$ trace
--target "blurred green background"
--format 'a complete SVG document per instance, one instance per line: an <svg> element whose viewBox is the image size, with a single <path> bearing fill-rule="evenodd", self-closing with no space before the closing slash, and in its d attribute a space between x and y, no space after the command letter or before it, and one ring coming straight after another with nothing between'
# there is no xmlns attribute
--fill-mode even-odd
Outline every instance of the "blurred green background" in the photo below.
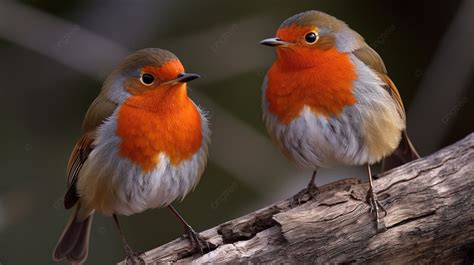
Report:
<svg viewBox="0 0 474 265"><path fill-rule="evenodd" d="M312 9L324 11L343 20L365 37L367 42L381 55L404 100L408 116L408 131L421 154L426 155L473 132L474 42L474 1L395 1L360 0L268 1L153 1L149 0L63 1L34 0L12 1L5 0L0 2L0 152L0 264L51 264L51 252L70 214L62 208L62 199L65 189L65 168L69 154L79 134L83 116L89 105L98 93L103 79L112 68L131 51L147 47L165 48L177 54L188 71L200 73L204 77L191 83L190 94L197 103L210 112L213 134L209 165L196 190L175 206L195 229L201 231L292 195L306 185L311 172L297 169L287 161L270 142L261 121L260 88L264 74L274 58L274 50L257 45L260 40L272 36L282 21L293 14ZM130 244L136 251L145 251L179 237L184 231L167 209L156 209L129 217L120 218ZM88 264L111 264L123 259L122 245L111 218L96 216L93 223ZM326 169L318 173L317 183L322 184L342 178L353 177L365 178L364 170L357 168Z"/></svg>

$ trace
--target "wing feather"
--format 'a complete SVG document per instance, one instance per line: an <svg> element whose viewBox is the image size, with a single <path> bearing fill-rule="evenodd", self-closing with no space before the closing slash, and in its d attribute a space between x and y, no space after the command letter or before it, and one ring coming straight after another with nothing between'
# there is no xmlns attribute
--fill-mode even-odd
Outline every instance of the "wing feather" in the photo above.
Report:
<svg viewBox="0 0 474 265"><path fill-rule="evenodd" d="M97 128L109 117L110 117L115 110L117 106L116 104L110 101L104 96L101 93L93 102L87 112L84 121L82 134L76 143L72 151L68 162L66 175L67 181L67 191L64 198L64 204L66 209L73 207L79 198L76 189L76 183L81 169L94 147L93 145Z"/></svg>
<svg viewBox="0 0 474 265"><path fill-rule="evenodd" d="M406 115L402 99L395 85L389 77L383 61L377 52L366 44L362 48L355 50L353 53L356 57L371 68L380 78L385 84L384 88L389 93L396 105L398 113L405 123L406 121ZM386 171L390 169L401 165L405 163L416 159L420 157L413 145L408 137L406 130L403 130L402 135L401 142L395 151L389 156L385 158L382 163L382 170Z"/></svg>
<svg viewBox="0 0 474 265"><path fill-rule="evenodd" d="M406 116L405 111L401 97L395 85L389 77L384 63L379 54L369 46L366 44L361 48L352 53L360 60L371 68L380 78L385 84L384 89L389 93L396 104L397 110L404 122L406 120Z"/></svg>

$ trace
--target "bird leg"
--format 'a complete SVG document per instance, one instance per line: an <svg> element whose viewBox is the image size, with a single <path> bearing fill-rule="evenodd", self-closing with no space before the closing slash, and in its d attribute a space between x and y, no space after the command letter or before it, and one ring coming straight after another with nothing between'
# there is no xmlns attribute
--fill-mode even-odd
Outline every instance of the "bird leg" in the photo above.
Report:
<svg viewBox="0 0 474 265"><path fill-rule="evenodd" d="M119 223L117 215L113 214L113 218L115 223L117 227L121 238L123 242L124 249L126 256L125 260L125 264L133 264L133 265L137 264L144 265L146 264L142 257L140 253L137 253L133 251L126 240L126 239Z"/></svg>
<svg viewBox="0 0 474 265"><path fill-rule="evenodd" d="M317 172L318 171L314 170L310 181L308 184L306 189L304 189L296 194L293 198L291 205L292 208L297 205L301 205L303 201L304 202L308 201L312 199L315 199L320 192L319 189L315 183L315 179ZM305 200L306 195L309 195L309 200Z"/></svg>
<svg viewBox="0 0 474 265"><path fill-rule="evenodd" d="M168 207L182 224L184 226L185 232L185 236L188 237L191 243L193 249L202 254L208 253L209 252L217 248L217 246L209 242L193 229L184 219L171 204Z"/></svg>
<svg viewBox="0 0 474 265"><path fill-rule="evenodd" d="M377 199L376 195L373 188L373 178L371 173L371 169L369 164L367 164L367 169L369 180L369 188L366 199L367 199L367 202L370 206L370 212L372 215L373 213L376 220L376 224L377 232L383 232L387 230L387 229L383 220L381 219L387 215L387 212ZM384 213L383 217L380 216L380 214L379 209L383 211Z"/></svg>

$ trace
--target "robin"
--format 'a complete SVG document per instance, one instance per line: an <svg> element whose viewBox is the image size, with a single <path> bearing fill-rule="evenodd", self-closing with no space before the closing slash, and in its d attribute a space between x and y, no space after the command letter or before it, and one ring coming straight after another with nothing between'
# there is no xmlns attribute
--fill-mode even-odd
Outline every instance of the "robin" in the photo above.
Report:
<svg viewBox="0 0 474 265"><path fill-rule="evenodd" d="M82 263L87 259L90 229L94 212L113 217L123 242L127 261L143 263L143 259L131 249L127 242L117 219L117 215L130 215L159 207L169 207L185 227L194 247L201 250L211 247L179 214L171 205L174 200L183 198L197 186L206 165L210 132L204 112L188 97L186 83L198 78L199 75L185 72L182 64L174 54L163 49L147 48L136 52L128 56L106 79L99 95L89 107L84 120L81 136L74 147L67 166L67 191L64 198L65 209L75 208L54 250L53 259L57 261L64 258L75 263Z"/></svg>
<svg viewBox="0 0 474 265"><path fill-rule="evenodd" d="M358 33L347 26L343 21L319 11L308 11L293 16L285 20L277 30L276 37L263 40L259 44L276 47L276 60L268 71L263 84L263 102L264 122L269 133L284 154L298 166L314 170L306 191L313 197L319 192L315 182L317 169L339 165L366 165L369 179L369 188L367 199L375 216L379 230L383 230L384 226L380 219L379 208L386 212L378 201L374 191L370 165L383 159L383 170L387 170L420 157L411 143L406 132L406 119L404 107L399 92L389 77L385 66L381 58L364 40ZM295 199L300 199L298 194Z"/></svg>

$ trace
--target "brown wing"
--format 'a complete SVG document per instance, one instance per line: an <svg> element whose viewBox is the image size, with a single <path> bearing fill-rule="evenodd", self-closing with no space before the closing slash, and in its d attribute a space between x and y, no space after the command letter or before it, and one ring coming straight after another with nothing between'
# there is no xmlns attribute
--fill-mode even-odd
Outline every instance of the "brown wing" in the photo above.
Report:
<svg viewBox="0 0 474 265"><path fill-rule="evenodd" d="M358 49L353 52L354 55L363 62L377 72L381 74L387 74L387 71L383 61L378 53L369 46L365 43L363 47Z"/></svg>
<svg viewBox="0 0 474 265"><path fill-rule="evenodd" d="M378 74L382 81L384 81L386 85L384 87L389 93L393 99L396 104L398 112L405 122L405 111L402 100L398 91L395 85L392 81L387 74L387 71L383 61L377 52L367 45L365 46L353 52L355 56L367 65Z"/></svg>
<svg viewBox="0 0 474 265"><path fill-rule="evenodd" d="M84 119L82 135L76 143L68 161L67 170L67 191L64 198L64 204L66 209L73 207L79 198L76 189L76 184L79 173L84 163L93 149L93 142L95 138L96 129L106 119L111 116L117 105L108 100L101 93L93 102L89 108Z"/></svg>
<svg viewBox="0 0 474 265"><path fill-rule="evenodd" d="M355 56L367 65L378 74L381 80L385 82L385 86L384 87L389 93L396 104L397 110L404 122L406 121L406 116L404 106L400 95L395 85L387 74L387 71L382 59L375 50L365 44L365 46L353 52ZM395 151L389 156L385 158L382 163L382 170L385 171L416 159L420 157L408 137L406 130L403 130L402 135L401 142Z"/></svg>

